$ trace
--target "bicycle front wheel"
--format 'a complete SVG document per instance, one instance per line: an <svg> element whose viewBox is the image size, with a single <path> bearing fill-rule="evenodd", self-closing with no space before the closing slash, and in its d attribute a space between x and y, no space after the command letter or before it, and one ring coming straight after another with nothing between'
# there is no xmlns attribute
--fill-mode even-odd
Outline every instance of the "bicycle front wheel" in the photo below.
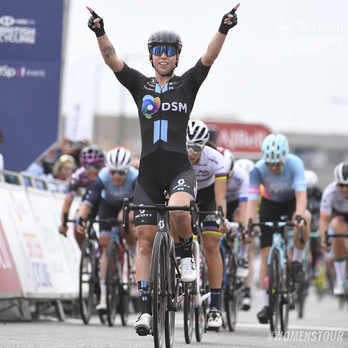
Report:
<svg viewBox="0 0 348 348"><path fill-rule="evenodd" d="M194 297L192 283L190 283L185 285L185 293L186 295L184 301L184 306L183 310L184 316L184 325L185 341L186 343L190 343L192 339L193 330L194 312L195 311L194 304Z"/></svg>
<svg viewBox="0 0 348 348"><path fill-rule="evenodd" d="M117 309L120 299L120 262L119 251L118 246L116 242L111 240L108 247L107 253L108 257L105 277L105 281L107 300L106 302L107 306L107 316L108 324L111 328L114 325Z"/></svg>
<svg viewBox="0 0 348 348"><path fill-rule="evenodd" d="M171 309L174 305L175 298L176 294L176 285L178 286L181 284L176 284L175 253L175 250L173 238L169 236L169 248L168 259L165 259L165 263L167 266L165 269L167 271L166 275L166 295L167 307L165 311L165 332L166 348L172 348L174 341L175 316L175 310ZM169 284L169 273L171 280ZM169 266L170 261L170 268Z"/></svg>
<svg viewBox="0 0 348 348"><path fill-rule="evenodd" d="M161 348L163 344L165 320L165 309L166 305L165 286L165 272L166 268L165 251L165 242L164 238L161 234L157 233L155 237L154 246L153 261L152 259L153 273L152 277L153 283L152 303L153 311L153 326L154 344L155 348Z"/></svg>
<svg viewBox="0 0 348 348"><path fill-rule="evenodd" d="M237 288L236 267L236 263L234 258L232 254L230 254L227 260L226 269L226 282L225 299L224 297L225 303L225 307L228 327L231 332L235 330L237 315L238 307L238 293Z"/></svg>
<svg viewBox="0 0 348 348"><path fill-rule="evenodd" d="M93 250L93 245L87 238L83 243L81 251L80 269L79 280L79 297L80 313L84 324L88 324L92 314L93 309L95 305L95 300L94 298L96 286L95 281L96 276L94 273L94 264L95 260Z"/></svg>
<svg viewBox="0 0 348 348"><path fill-rule="evenodd" d="M121 276L122 281L121 288L121 300L119 304L119 310L121 317L122 325L125 326L127 325L129 314L129 307L131 299L130 296L130 292L133 285L132 277L130 271L130 258L129 251L127 245L123 244L123 256L121 260Z"/></svg>
<svg viewBox="0 0 348 348"><path fill-rule="evenodd" d="M290 305L293 300L292 297L291 286L291 282L290 284L291 279L290 270L288 264L286 264L285 266L284 264L283 277L282 293L281 302L281 318L280 316L281 322L281 329L283 333L287 331L288 329L289 315Z"/></svg>
<svg viewBox="0 0 348 348"><path fill-rule="evenodd" d="M281 330L280 323L280 301L281 291L279 277L279 254L278 250L274 248L271 252L271 261L268 266L269 284L269 306L271 314L270 321L270 326L271 332L275 333Z"/></svg>

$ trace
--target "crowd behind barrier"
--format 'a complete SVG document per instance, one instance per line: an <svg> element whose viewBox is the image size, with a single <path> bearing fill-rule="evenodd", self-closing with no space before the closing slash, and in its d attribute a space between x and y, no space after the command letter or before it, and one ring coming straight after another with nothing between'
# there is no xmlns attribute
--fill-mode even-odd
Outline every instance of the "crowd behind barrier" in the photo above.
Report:
<svg viewBox="0 0 348 348"><path fill-rule="evenodd" d="M60 216L67 186L66 182L55 180L48 180L22 172L18 173L0 170L0 321L6 314L6 308L11 308L11 301L36 300L73 300L78 298L79 289L78 289L80 250L75 240L71 226L66 237L59 234ZM68 218L72 218L80 202L80 198L75 198Z"/></svg>

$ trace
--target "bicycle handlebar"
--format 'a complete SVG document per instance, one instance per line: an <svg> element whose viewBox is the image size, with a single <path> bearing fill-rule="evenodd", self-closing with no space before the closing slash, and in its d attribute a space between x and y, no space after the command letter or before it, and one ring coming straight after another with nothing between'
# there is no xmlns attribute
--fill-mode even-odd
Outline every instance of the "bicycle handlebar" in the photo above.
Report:
<svg viewBox="0 0 348 348"><path fill-rule="evenodd" d="M348 233L342 234L335 234L329 235L327 231L325 231L325 242L328 247L331 247L332 243L332 241L329 241L329 239L334 238L338 238L342 237L344 238L348 238Z"/></svg>
<svg viewBox="0 0 348 348"><path fill-rule="evenodd" d="M124 213L123 216L123 226L125 233L129 232L129 212L136 210L155 210L159 212L171 211L178 210L189 211L191 216L191 227L193 234L197 235L196 226L196 219L195 217L196 213L195 200L193 199L190 200L190 205L178 206L169 206L164 204L146 205L129 205L129 199L125 198L123 202L123 209Z"/></svg>
<svg viewBox="0 0 348 348"><path fill-rule="evenodd" d="M249 236L252 232L254 227L261 226L267 226L273 228L274 230L278 228L289 227L293 227L297 226L296 224L288 221L276 221L264 222L252 223L252 219L250 217L248 225L248 230ZM299 227L299 239L302 244L306 243L305 242L303 238L302 228Z"/></svg>

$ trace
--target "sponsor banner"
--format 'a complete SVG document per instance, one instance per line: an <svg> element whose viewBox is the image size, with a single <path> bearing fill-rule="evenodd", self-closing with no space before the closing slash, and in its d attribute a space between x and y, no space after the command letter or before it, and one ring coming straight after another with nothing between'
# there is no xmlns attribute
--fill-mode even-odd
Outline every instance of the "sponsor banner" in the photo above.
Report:
<svg viewBox="0 0 348 348"><path fill-rule="evenodd" d="M265 126L258 124L235 123L207 121L203 120L210 129L216 132L216 145L226 148L233 152L235 156L239 157L260 158L261 156L261 149L262 143L266 136L273 132Z"/></svg>
<svg viewBox="0 0 348 348"><path fill-rule="evenodd" d="M63 17L64 0L33 0L29 1L19 0L2 2L0 14L0 90L1 122L0 127L4 135L4 140L1 150L4 159L5 169L13 171L25 170L35 159L57 140L59 111Z"/></svg>
<svg viewBox="0 0 348 348"><path fill-rule="evenodd" d="M6 238L5 234L0 217L0 281L0 298L19 297L22 293L22 289L11 252L8 244Z"/></svg>
<svg viewBox="0 0 348 348"><path fill-rule="evenodd" d="M23 188L12 185L8 189L6 184L0 184L0 214L3 227L10 250L14 258L15 264L25 296L27 297L29 293L39 297L44 297L50 294L53 295L56 289L52 270L45 247L45 243L40 234L28 200L27 195Z"/></svg>
<svg viewBox="0 0 348 348"><path fill-rule="evenodd" d="M73 294L77 297L79 284L78 281L79 277L78 268L76 264L73 260L70 254L70 247L66 238L59 234L58 230L60 223L60 218L61 206L59 210L51 192L29 188L28 189L28 195L31 207L39 229L38 231L41 235L44 244L43 246L46 251L47 259L51 266L52 274L54 278L56 286L56 291L60 296L64 296L64 294ZM75 241L75 247L74 254L79 255L79 250Z"/></svg>

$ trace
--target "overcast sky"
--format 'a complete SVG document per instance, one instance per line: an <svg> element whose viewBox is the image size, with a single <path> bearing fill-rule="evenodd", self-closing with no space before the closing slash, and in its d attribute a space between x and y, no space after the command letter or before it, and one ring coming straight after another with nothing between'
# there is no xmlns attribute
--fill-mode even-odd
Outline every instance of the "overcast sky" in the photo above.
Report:
<svg viewBox="0 0 348 348"><path fill-rule="evenodd" d="M237 13L239 21L238 25L230 31L222 51L209 73L198 94L191 118L203 118L211 115L219 119L224 118L241 122L262 123L275 132L303 132L329 134L348 134L348 27L346 18L348 11L348 0L296 0L290 1L280 0L242 1ZM90 83L96 86L94 105L95 112L100 115L117 115L122 111L128 116L136 115L135 105L129 94L118 82L101 58L95 36L87 27L89 15L86 6L90 6L104 19L105 29L119 56L130 65L148 76L153 76L153 69L148 61L147 40L152 32L159 29L173 30L179 33L183 41L183 48L179 65L175 72L178 76L193 66L204 53L208 44L218 29L222 16L238 3L222 0L170 0L155 1L134 0L128 1L106 0L70 0L63 93L63 112L66 113L68 96L72 94L74 70L77 65L83 64L87 66L84 78L78 79L82 89ZM93 82L93 71L97 71L97 79Z"/></svg>

